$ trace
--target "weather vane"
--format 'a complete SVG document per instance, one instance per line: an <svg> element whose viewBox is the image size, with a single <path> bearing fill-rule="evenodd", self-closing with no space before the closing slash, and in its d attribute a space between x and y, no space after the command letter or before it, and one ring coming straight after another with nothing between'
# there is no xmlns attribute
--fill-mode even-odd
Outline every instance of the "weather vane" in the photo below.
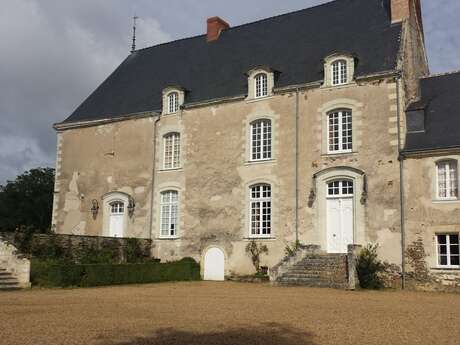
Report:
<svg viewBox="0 0 460 345"><path fill-rule="evenodd" d="M136 49L136 22L139 17L135 15L134 17L133 15L133 31L132 42L131 53L133 53Z"/></svg>

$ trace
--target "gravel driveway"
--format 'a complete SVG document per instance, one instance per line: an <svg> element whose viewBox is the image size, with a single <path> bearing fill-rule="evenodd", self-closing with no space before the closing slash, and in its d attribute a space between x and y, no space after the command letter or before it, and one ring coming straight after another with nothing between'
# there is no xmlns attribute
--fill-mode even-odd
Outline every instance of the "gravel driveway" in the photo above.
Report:
<svg viewBox="0 0 460 345"><path fill-rule="evenodd" d="M303 345L312 344L460 344L460 295L399 292L353 292L295 287L273 287L264 284L220 283L197 282L193 283L175 283L82 289L31 290L27 291L0 293L0 345L96 344L104 345L153 344L215 345L254 344L268 345L281 344Z"/></svg>

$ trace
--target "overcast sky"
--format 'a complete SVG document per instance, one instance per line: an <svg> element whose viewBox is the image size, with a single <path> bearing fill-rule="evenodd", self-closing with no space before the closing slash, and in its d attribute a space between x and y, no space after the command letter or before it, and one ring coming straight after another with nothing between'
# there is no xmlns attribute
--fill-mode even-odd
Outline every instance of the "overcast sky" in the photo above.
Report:
<svg viewBox="0 0 460 345"><path fill-rule="evenodd" d="M138 48L144 47L180 38L204 33L206 17L218 15L225 19L233 26L327 2L323 0L147 0L1 0L0 20L0 168L0 184L24 171L37 166L54 166L56 136L51 124L63 120L98 86L129 53L131 36L131 17L136 13L140 18L138 24ZM438 73L460 68L460 0L422 0L427 48L431 72Z"/></svg>

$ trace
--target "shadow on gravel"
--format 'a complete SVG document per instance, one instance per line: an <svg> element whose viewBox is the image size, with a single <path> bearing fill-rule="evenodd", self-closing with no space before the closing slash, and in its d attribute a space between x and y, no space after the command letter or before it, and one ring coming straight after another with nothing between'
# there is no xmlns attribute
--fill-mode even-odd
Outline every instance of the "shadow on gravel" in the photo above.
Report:
<svg viewBox="0 0 460 345"><path fill-rule="evenodd" d="M312 340L312 334L297 330L277 324L264 324L255 329L238 328L227 330L205 333L196 333L171 329L171 328L159 330L149 337L135 339L122 342L115 342L109 344L113 345L236 345L240 344L249 345L312 345L316 344Z"/></svg>

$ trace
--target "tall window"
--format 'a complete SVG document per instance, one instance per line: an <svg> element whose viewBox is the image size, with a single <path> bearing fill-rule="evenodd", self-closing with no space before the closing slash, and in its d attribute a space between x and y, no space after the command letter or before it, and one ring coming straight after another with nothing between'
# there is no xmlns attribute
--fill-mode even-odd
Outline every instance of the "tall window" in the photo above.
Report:
<svg viewBox="0 0 460 345"><path fill-rule="evenodd" d="M349 110L341 110L339 111L334 111L328 114L328 153L335 153L352 152L352 112Z"/></svg>
<svg viewBox="0 0 460 345"><path fill-rule="evenodd" d="M268 95L268 81L267 74L263 73L261 73L255 76L255 98L264 97Z"/></svg>
<svg viewBox="0 0 460 345"><path fill-rule="evenodd" d="M334 62L333 62L331 66L332 72L332 85L342 85L347 83L348 82L347 69L347 62L344 60L339 60Z"/></svg>
<svg viewBox="0 0 460 345"><path fill-rule="evenodd" d="M438 266L455 267L459 267L460 263L459 258L459 234L436 234L437 244Z"/></svg>
<svg viewBox="0 0 460 345"><path fill-rule="evenodd" d="M250 237L269 237L271 234L271 186L267 184L258 184L250 187Z"/></svg>
<svg viewBox="0 0 460 345"><path fill-rule="evenodd" d="M168 95L168 113L174 113L178 111L179 107L179 96L177 92L173 92Z"/></svg>
<svg viewBox="0 0 460 345"><path fill-rule="evenodd" d="M458 198L458 177L457 162L452 160L447 161L437 162L437 195L438 199L442 199L453 200Z"/></svg>
<svg viewBox="0 0 460 345"><path fill-rule="evenodd" d="M258 120L251 123L251 160L267 160L272 158L272 131L271 120L264 119L262 120Z"/></svg>
<svg viewBox="0 0 460 345"><path fill-rule="evenodd" d="M176 169L180 167L180 133L170 133L164 136L164 169Z"/></svg>
<svg viewBox="0 0 460 345"><path fill-rule="evenodd" d="M176 237L178 233L178 229L177 225L178 221L178 191L166 191L161 193L161 217L160 215L161 223L161 237Z"/></svg>

